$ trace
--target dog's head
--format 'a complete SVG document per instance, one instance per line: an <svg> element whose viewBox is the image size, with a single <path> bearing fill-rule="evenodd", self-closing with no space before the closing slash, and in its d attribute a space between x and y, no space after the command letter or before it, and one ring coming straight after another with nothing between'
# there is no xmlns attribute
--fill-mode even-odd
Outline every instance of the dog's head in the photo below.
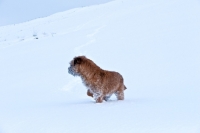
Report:
<svg viewBox="0 0 200 133"><path fill-rule="evenodd" d="M74 58L70 63L70 65L68 69L68 73L74 76L79 76L80 74L80 72L81 66L86 58L85 56L77 56L79 57L74 57Z"/></svg>

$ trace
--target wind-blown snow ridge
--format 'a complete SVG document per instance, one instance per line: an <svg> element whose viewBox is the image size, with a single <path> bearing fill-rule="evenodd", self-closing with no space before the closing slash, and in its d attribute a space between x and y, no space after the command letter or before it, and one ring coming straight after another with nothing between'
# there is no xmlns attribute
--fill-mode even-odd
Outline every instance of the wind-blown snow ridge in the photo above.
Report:
<svg viewBox="0 0 200 133"><path fill-rule="evenodd" d="M94 32L91 32L93 33L87 35L87 36L89 39L90 40L86 43L77 47L75 47L74 51L75 55L82 55L86 54L86 51L82 52L81 51L82 48L85 47L86 47L96 42L96 40L95 35L98 34L98 33L101 29L105 27L106 26L102 26L94 30Z"/></svg>

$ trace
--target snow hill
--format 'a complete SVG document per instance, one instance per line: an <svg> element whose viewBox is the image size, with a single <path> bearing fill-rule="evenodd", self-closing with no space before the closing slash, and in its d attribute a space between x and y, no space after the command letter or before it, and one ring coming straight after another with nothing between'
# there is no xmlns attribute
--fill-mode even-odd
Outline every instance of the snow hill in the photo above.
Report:
<svg viewBox="0 0 200 133"><path fill-rule="evenodd" d="M12 25L0 27L0 133L112 133L200 133L200 19L200 0L146 0L142 1L136 0L116 0L109 3L82 8L78 8L55 14L45 18L38 19L28 22ZM69 65L69 61L76 55L85 55L90 58L97 64L104 69L118 71L123 75L127 88L124 101L119 101L113 96L109 102L104 102L101 104L96 104L93 99L86 95L86 88L81 82L80 78L69 75L67 69Z"/></svg>

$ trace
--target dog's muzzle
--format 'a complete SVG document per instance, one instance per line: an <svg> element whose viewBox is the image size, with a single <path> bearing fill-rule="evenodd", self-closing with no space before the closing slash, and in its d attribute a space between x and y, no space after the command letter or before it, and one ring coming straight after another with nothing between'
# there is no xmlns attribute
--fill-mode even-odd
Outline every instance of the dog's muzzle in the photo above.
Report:
<svg viewBox="0 0 200 133"><path fill-rule="evenodd" d="M68 73L74 76L76 76L77 75L72 68L73 67L69 67L68 69Z"/></svg>

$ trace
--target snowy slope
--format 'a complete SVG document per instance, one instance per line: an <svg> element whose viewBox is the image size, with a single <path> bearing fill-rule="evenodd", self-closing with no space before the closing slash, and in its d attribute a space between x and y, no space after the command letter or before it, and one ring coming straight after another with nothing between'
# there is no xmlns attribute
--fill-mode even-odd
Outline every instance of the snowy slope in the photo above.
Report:
<svg viewBox="0 0 200 133"><path fill-rule="evenodd" d="M126 0L117 0L109 3L93 6L73 9L68 11L55 14L48 17L34 20L29 22L8 26L0 27L0 133L103 133L108 133L112 132L121 133L200 133L200 88L200 14L200 2L197 0L170 0L166 1L160 0L146 0L142 1ZM112 70L120 72L124 77L127 88L124 101L119 101L113 96L109 102L105 102L101 104L95 104L93 99L86 95L86 90L78 77L76 78L68 74L67 69L70 60L77 55L85 55L93 60L101 67L108 70Z"/></svg>

